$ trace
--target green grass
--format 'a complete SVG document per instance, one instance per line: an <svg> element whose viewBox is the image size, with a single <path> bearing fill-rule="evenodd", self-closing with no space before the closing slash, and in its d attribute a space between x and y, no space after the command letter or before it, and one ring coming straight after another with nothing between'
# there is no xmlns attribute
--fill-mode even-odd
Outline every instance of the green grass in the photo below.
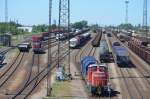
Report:
<svg viewBox="0 0 150 99"><path fill-rule="evenodd" d="M71 96L71 93L70 93L71 92L71 86L69 81L62 81L62 82L58 82L57 80L53 85L53 89L52 89L52 97L45 97L43 99L72 99L72 97L60 97L60 96ZM60 97L60 98L59 98Z"/></svg>
<svg viewBox="0 0 150 99"><path fill-rule="evenodd" d="M2 44L1 46L0 44L0 48L3 48Z"/></svg>

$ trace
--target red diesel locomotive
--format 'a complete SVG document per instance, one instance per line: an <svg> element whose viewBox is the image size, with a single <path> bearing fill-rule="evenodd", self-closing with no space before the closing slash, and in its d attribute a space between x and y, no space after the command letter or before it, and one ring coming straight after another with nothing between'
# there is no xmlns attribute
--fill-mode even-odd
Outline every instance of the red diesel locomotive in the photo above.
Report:
<svg viewBox="0 0 150 99"><path fill-rule="evenodd" d="M81 73L86 82L87 85L89 90L92 95L105 93L109 91L107 90L111 87L108 86L108 69L106 65L107 64L99 64L95 58L91 56L85 56L87 57L83 57L81 60Z"/></svg>

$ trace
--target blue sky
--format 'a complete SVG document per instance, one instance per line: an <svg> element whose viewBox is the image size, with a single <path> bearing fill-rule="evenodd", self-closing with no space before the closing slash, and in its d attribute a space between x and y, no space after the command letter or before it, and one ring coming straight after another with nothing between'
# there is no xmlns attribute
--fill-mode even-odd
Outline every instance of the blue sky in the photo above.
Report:
<svg viewBox="0 0 150 99"><path fill-rule="evenodd" d="M125 20L125 0L70 0L71 2L71 22L73 22L83 20L88 20L90 24L97 23L103 25L117 25L124 22ZM50 0L8 0L9 18L9 19L14 20L18 20L19 22L20 23L28 25L39 24L48 24L48 1ZM137 24L142 23L142 16L143 0L128 0L130 1L129 6L129 22L133 24ZM58 20L58 0L53 0L53 8L52 23L54 19ZM0 0L0 21L4 21L4 1L6 0ZM148 4L148 25L150 22L150 7Z"/></svg>

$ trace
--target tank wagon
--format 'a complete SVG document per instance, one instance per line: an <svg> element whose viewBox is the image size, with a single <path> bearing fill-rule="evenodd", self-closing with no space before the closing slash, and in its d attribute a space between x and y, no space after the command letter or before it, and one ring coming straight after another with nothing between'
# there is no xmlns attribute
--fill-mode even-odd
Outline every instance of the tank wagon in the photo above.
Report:
<svg viewBox="0 0 150 99"><path fill-rule="evenodd" d="M112 51L111 53L109 50L108 45L106 41L107 40L104 40L100 42L100 47L99 54L99 58L102 63L104 62L105 63L113 61Z"/></svg>
<svg viewBox="0 0 150 99"><path fill-rule="evenodd" d="M109 87L108 86L108 66L107 68L106 64L99 64L95 58L91 56L84 56L86 57L82 57L80 62L81 64L81 69L80 67L81 73L85 81L87 86L90 93L94 95L96 94L100 94L105 93L107 92Z"/></svg>
<svg viewBox="0 0 150 99"><path fill-rule="evenodd" d="M81 39L83 39L79 36L75 36L77 37L70 39L70 46L69 44L70 48L75 48L80 45Z"/></svg>
<svg viewBox="0 0 150 99"><path fill-rule="evenodd" d="M87 40L90 39L91 35L90 33L86 33L75 37L71 39L70 40L70 45L68 45L72 48L75 48L79 46Z"/></svg>
<svg viewBox="0 0 150 99"><path fill-rule="evenodd" d="M18 44L18 48L20 52L29 52L29 51L31 48L31 43L20 43L22 44Z"/></svg>
<svg viewBox="0 0 150 99"><path fill-rule="evenodd" d="M44 50L42 46L42 37L40 36L32 36L32 45L33 51L36 55L36 53L40 53L44 52Z"/></svg>
<svg viewBox="0 0 150 99"><path fill-rule="evenodd" d="M125 66L123 65L128 66L130 64L129 53L128 52L124 47L120 46L112 46L115 60L119 67L120 66Z"/></svg>

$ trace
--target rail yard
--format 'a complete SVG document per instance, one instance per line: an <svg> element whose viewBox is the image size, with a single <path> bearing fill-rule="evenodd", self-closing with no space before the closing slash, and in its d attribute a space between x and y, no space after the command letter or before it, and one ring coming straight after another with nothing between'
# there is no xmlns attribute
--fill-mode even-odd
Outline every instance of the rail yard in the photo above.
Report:
<svg viewBox="0 0 150 99"><path fill-rule="evenodd" d="M148 17L147 13L149 8L147 0L139 0L135 1L125 0L125 8L123 9L121 1L109 1L99 0L89 1L80 5L77 0L73 1L69 0L47 0L46 5L40 6L38 4L40 0L36 1L38 6L35 6L31 3L35 0L31 0L28 7L23 8L26 4L28 0L16 3L19 7L12 6L15 1L0 0L0 4L4 3L5 13L5 22L1 22L0 23L0 99L150 99L150 27L148 23ZM140 5L143 2L143 24L138 24L139 22L138 15L140 11L136 12L136 7L141 9ZM131 18L131 23L128 19L129 17L128 11L130 7L130 3L136 2L133 8L132 16L137 18ZM121 22L120 16L122 12L121 10L125 11L125 22ZM21 11L17 16L17 11L15 12L13 8L21 10ZM14 21L8 19L10 14L12 18L15 16ZM30 21L26 19L30 17L25 15L31 15ZM41 5L46 2L43 1L39 3ZM27 8L30 13L25 13ZM80 14L76 12L77 8ZM58 16L55 15L58 10ZM33 13L35 17L31 17ZM32 10L35 7L36 11ZM103 7L99 4L105 5ZM11 13L8 14L9 9ZM44 8L44 11L40 10ZM23 12L23 16L20 15ZM1 21L1 16L0 14L0 21ZM56 16L58 19L56 22ZM0 12L2 11L0 7ZM58 8L55 6L58 5ZM30 4L32 4L31 8ZM22 6L22 8L18 8Z"/></svg>
<svg viewBox="0 0 150 99"><path fill-rule="evenodd" d="M137 53L143 53L144 48L141 52L135 53L133 48L131 47L130 43L134 37L129 41L125 39L123 43L114 31L106 30L106 34L99 29L96 34L91 31L85 32L81 35L82 34L76 35L78 36L74 38L80 37L80 40L76 40L73 45L75 45L73 49L71 45L70 54L71 52L71 69L72 79L70 83L73 84L70 86L77 86L69 90L72 92L71 94L65 95L71 98L95 99L104 98L123 99L121 98L130 99L148 99L150 96L149 94L150 90L150 81L149 77L150 75L149 60L143 60L145 56L141 56ZM42 41L42 39L38 40L38 36L36 46L35 44L35 40L37 36L32 36L31 44L32 48L27 46L22 45L31 45L28 43L24 43L18 45L18 50L11 60L8 64L1 68L0 79L0 97L4 99L10 98L14 99L31 98L37 93L37 98L38 96L38 90L40 93L40 89L47 90L42 88L42 83L45 82L46 84L47 70L51 70L51 72L56 76L57 68L57 44L55 40L51 43L52 51L52 57L53 55L51 67L47 67L46 62L47 64L47 41ZM59 60L62 63L66 62L68 53L68 51L64 50L59 55ZM69 46L66 40L63 40L62 48L64 49ZM7 51L11 49L2 50L1 54ZM110 33L111 36L108 36L107 33ZM146 52L149 53L148 48L147 48ZM85 33L85 37L81 36ZM57 97L66 97L64 96L58 96ZM44 93L43 95L39 97L44 97ZM81 44L81 41L85 43ZM9 55L5 58L10 57ZM56 81L51 81L54 83ZM91 36L89 40L90 34ZM147 58L150 56L146 56ZM36 50L35 52L34 47ZM76 85L74 84L79 83Z"/></svg>

